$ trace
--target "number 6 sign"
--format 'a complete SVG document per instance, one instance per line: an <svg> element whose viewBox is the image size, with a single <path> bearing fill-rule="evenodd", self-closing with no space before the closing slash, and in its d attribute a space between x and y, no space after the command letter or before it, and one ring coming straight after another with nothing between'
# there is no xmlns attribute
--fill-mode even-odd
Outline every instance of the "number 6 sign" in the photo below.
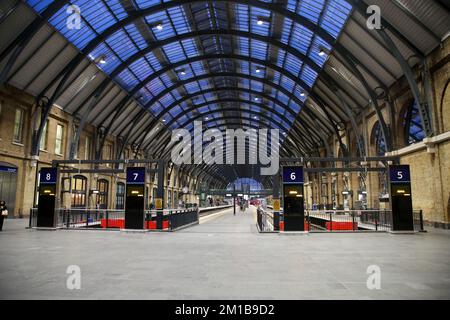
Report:
<svg viewBox="0 0 450 320"><path fill-rule="evenodd" d="M283 167L283 184L303 184L303 167L297 166L299 167Z"/></svg>

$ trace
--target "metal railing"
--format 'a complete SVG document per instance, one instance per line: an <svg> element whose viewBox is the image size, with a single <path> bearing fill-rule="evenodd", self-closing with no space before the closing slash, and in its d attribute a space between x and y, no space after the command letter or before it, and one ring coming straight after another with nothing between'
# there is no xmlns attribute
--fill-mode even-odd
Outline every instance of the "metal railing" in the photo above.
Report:
<svg viewBox="0 0 450 320"><path fill-rule="evenodd" d="M125 210L99 209L79 209L72 208L70 209L62 208L55 210L56 216L55 227L67 229L85 229L100 228L109 230L116 229L121 229L125 228ZM144 229L157 230L159 225L161 231L174 231L187 225L198 223L199 219L198 208L191 208L189 209L175 209L153 210L145 210L144 225ZM31 208L30 211L29 228L37 227L37 208Z"/></svg>
<svg viewBox="0 0 450 320"><path fill-rule="evenodd" d="M392 210L305 210L305 231L314 232L374 232L387 232L392 230ZM257 213L257 224L260 232L274 232L273 219L273 215L271 211L258 208ZM424 232L423 214L422 210L413 210L414 230L418 232Z"/></svg>

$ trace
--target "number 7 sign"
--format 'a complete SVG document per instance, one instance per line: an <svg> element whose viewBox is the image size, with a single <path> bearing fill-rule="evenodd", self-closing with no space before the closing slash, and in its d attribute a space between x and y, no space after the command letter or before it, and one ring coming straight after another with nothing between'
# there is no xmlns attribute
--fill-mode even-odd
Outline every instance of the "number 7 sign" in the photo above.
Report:
<svg viewBox="0 0 450 320"><path fill-rule="evenodd" d="M127 184L145 184L145 168L137 167L127 168Z"/></svg>

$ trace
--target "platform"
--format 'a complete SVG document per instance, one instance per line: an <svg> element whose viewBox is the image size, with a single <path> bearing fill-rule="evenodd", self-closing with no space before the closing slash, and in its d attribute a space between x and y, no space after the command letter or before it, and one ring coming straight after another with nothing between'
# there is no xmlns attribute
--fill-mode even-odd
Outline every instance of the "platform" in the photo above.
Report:
<svg viewBox="0 0 450 320"><path fill-rule="evenodd" d="M450 233L441 231L399 237L388 234L311 234L307 237L293 237L274 234L259 234L256 229L254 207L244 214L238 211L235 217L230 209L206 219L202 218L199 225L174 233L153 233L139 234L93 231L78 232L63 230L52 232L40 232L25 229L26 220L6 220L4 230L0 235L0 299L233 299L447 299L450 295ZM82 278L81 290L66 290L67 270L68 265L77 265L81 268ZM370 265L378 265L381 269L381 290L368 290L366 286L367 270Z"/></svg>

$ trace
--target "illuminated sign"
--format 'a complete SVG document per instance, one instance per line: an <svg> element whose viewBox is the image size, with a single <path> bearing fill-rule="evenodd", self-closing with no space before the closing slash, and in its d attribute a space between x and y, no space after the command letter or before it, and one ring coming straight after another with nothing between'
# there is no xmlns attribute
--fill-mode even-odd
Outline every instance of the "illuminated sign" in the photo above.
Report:
<svg viewBox="0 0 450 320"><path fill-rule="evenodd" d="M48 184L56 184L57 180L57 168L42 168L40 171L40 183L41 185Z"/></svg>
<svg viewBox="0 0 450 320"><path fill-rule="evenodd" d="M127 168L127 178L126 180L127 184L145 184L145 168L140 167L138 168Z"/></svg>
<svg viewBox="0 0 450 320"><path fill-rule="evenodd" d="M405 165L396 165L394 166L390 166L389 169L390 182L393 183L408 183L411 181L410 176L410 171L409 166Z"/></svg>
<svg viewBox="0 0 450 320"><path fill-rule="evenodd" d="M299 166L295 167L283 167L283 184L302 184L304 183L303 174L303 167Z"/></svg>

